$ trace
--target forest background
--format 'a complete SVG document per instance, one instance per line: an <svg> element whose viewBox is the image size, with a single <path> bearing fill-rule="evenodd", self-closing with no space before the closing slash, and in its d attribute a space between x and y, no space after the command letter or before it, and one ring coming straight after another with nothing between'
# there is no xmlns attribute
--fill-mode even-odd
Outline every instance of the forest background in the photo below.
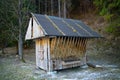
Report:
<svg viewBox="0 0 120 80"><path fill-rule="evenodd" d="M34 13L44 14L66 18L79 19L81 20L102 35L106 41L106 45L112 46L112 48L119 52L118 50L120 49L119 42L120 44L120 14L119 16L120 10L120 0L1 0L0 3L0 51L1 49L3 56L5 53L4 49L7 47L11 47L16 46L17 52L15 53L19 54L20 59L24 61L23 58L23 49L33 47L34 43L35 42L29 41L25 41L25 35L28 24L29 18L30 18L30 14L31 12ZM97 22L95 21L98 20Z"/></svg>

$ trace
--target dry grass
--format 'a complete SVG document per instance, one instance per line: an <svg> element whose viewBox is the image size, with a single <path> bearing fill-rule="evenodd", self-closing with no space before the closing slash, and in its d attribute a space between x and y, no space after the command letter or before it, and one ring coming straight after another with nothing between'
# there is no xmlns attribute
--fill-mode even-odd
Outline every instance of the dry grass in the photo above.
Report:
<svg viewBox="0 0 120 80"><path fill-rule="evenodd" d="M35 56L31 56L34 54L31 52L35 51L33 49L31 50L24 50L25 55L24 55L26 62L27 63L24 63L20 61L19 60L18 56L16 56L16 54L15 47L11 47L13 48L6 48L5 50L6 54L3 55L5 56L1 56L0 59L0 80L34 80L34 77L31 75L34 73L32 73L35 68L35 61L33 60Z"/></svg>
<svg viewBox="0 0 120 80"><path fill-rule="evenodd" d="M87 68L83 69L79 67L79 68L68 69L66 70L59 71L55 74L48 74L44 71L39 69L36 69L35 62L35 51L34 49L24 50L24 57L26 61L26 63L20 62L18 58L19 57L16 57L14 48L8 48L7 51L8 49L6 56L0 57L0 80L103 80L101 79L108 80L116 80L120 79L120 70L119 66L114 63L112 59L110 60L108 55L103 55L101 51L101 55L100 53L100 49L97 51L95 48L97 47L91 47L93 48L89 48L88 54L89 60L90 61L93 63L98 64L104 67L105 68ZM116 63L118 63L117 61Z"/></svg>

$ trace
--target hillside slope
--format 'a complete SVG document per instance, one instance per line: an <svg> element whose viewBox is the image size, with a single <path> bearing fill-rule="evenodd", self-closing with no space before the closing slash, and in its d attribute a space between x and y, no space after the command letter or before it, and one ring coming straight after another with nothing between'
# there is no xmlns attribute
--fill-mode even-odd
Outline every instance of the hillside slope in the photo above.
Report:
<svg viewBox="0 0 120 80"><path fill-rule="evenodd" d="M91 56L90 57L90 60L91 58L94 62L96 59L104 59L104 61L107 60L105 61L110 61L112 63L117 63L115 64L120 65L119 61L120 63L120 38L119 36L117 37L112 34L107 32L106 30L108 25L110 24L106 22L108 21L105 21L103 17L95 14L89 13L87 14L85 16L77 14L75 14L75 17L81 20L89 26L94 30L103 36L103 38L93 39L89 40L87 48L87 53L88 57L90 55L94 55L94 56L91 57Z"/></svg>

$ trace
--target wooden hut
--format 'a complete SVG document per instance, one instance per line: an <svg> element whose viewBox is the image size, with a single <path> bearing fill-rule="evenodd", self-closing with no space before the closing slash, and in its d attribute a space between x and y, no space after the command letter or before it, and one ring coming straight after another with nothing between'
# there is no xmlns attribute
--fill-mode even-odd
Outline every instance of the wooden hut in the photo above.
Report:
<svg viewBox="0 0 120 80"><path fill-rule="evenodd" d="M30 18L29 25L27 30L25 39L27 40L34 39L36 44L36 66L44 70L49 71L57 70L74 67L80 66L86 64L86 53L85 55L86 49L86 45L89 38L95 38L100 37L100 35L94 31L89 28L91 27L89 27L79 20L67 19L51 16L36 14L32 14L32 17Z"/></svg>

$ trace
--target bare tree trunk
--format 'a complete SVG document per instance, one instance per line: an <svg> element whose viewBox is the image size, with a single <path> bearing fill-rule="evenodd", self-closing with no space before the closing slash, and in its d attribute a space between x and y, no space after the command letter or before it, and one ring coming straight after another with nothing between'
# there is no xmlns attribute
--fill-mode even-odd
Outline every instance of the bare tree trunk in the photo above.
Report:
<svg viewBox="0 0 120 80"><path fill-rule="evenodd" d="M21 30L19 30L20 32L19 31L19 35L18 48L20 60L23 60L23 43L22 39Z"/></svg>
<svg viewBox="0 0 120 80"><path fill-rule="evenodd" d="M45 14L47 14L47 0L45 0Z"/></svg>
<svg viewBox="0 0 120 80"><path fill-rule="evenodd" d="M18 42L15 42L16 46L16 55L20 55L18 53Z"/></svg>
<svg viewBox="0 0 120 80"><path fill-rule="evenodd" d="M64 18L66 18L66 0L64 0Z"/></svg>
<svg viewBox="0 0 120 80"><path fill-rule="evenodd" d="M19 34L18 47L18 51L20 60L24 61L23 58L23 47L22 34L22 30L21 32L22 26L22 13L21 15L22 2L23 1L19 0L18 10L19 20Z"/></svg>
<svg viewBox="0 0 120 80"><path fill-rule="evenodd" d="M2 54L5 54L4 47L1 48Z"/></svg>
<svg viewBox="0 0 120 80"><path fill-rule="evenodd" d="M53 15L53 0L51 0L51 15Z"/></svg>
<svg viewBox="0 0 120 80"><path fill-rule="evenodd" d="M39 14L41 9L40 6L40 0L38 0L38 12Z"/></svg>
<svg viewBox="0 0 120 80"><path fill-rule="evenodd" d="M4 48L4 43L2 39L2 42L0 46L1 46L1 49L3 55L5 53Z"/></svg>
<svg viewBox="0 0 120 80"><path fill-rule="evenodd" d="M3 39L1 45L0 44L1 48L0 46L2 53L3 54L5 54L5 49L7 45L7 41Z"/></svg>
<svg viewBox="0 0 120 80"><path fill-rule="evenodd" d="M39 0L35 0L36 8L36 12L39 12Z"/></svg>
<svg viewBox="0 0 120 80"><path fill-rule="evenodd" d="M60 18L61 16L61 5L60 2L61 4L60 0L58 0L58 14Z"/></svg>

